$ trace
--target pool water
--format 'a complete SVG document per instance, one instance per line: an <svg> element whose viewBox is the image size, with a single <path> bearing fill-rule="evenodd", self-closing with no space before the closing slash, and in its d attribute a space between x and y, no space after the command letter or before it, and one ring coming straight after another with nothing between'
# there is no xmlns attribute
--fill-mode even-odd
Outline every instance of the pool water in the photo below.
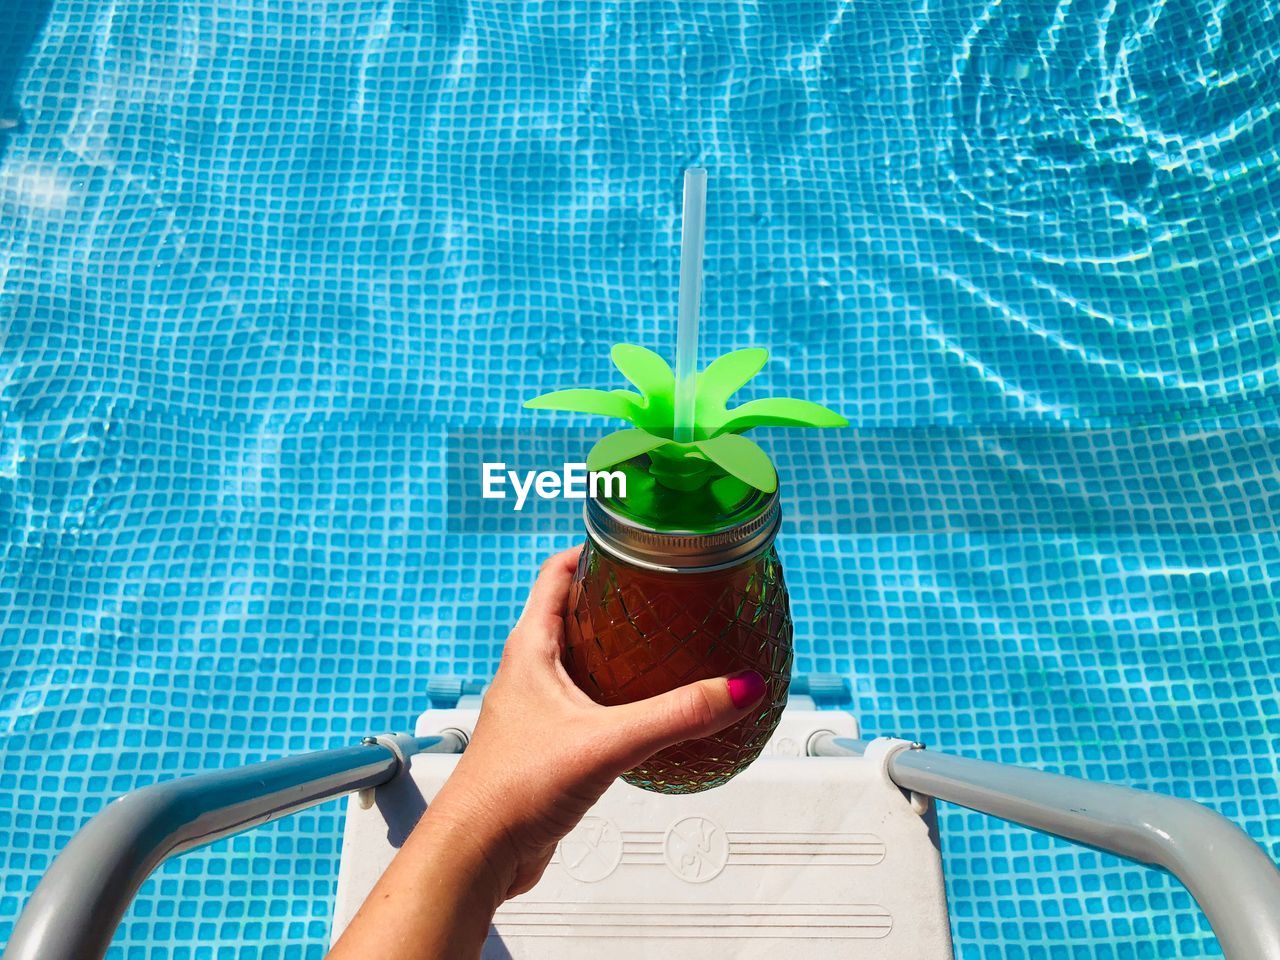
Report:
<svg viewBox="0 0 1280 960"><path fill-rule="evenodd" d="M779 542L794 597L798 671L843 673L867 732L907 735L946 749L1205 800L1280 856L1280 535L1280 336L1280 9L1273 0L602 2L127 0L7 0L0 66L0 538L0 940L57 848L111 797L159 778L337 745L413 723L431 677L489 677L539 558L579 536L572 510L494 519L458 483L484 440L533 468L557 436L518 403L556 386L615 386L606 347L622 339L672 352L682 170L710 170L704 355L751 344L774 350L758 389L837 405L854 424L837 439L765 438L785 479L789 522ZM941 831L959 957L1194 957L1218 950L1191 898L1165 876L949 807ZM143 890L112 955L150 960L323 956L336 873L341 808L335 803L170 862Z"/></svg>

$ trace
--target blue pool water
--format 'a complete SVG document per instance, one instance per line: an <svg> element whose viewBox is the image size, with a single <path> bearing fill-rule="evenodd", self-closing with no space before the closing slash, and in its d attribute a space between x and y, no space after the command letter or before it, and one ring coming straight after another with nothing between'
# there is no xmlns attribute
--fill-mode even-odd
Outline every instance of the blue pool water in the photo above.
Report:
<svg viewBox="0 0 1280 960"><path fill-rule="evenodd" d="M0 359L0 940L55 851L110 797L162 777L349 743L365 733L409 728L433 676L488 677L539 558L577 536L573 517L554 510L507 523L477 509L459 480L484 442L527 461L558 446L518 401L557 385L613 385L605 348L621 338L671 351L681 171L697 163L710 170L706 352L762 343L775 351L759 388L836 404L855 424L841 439L766 438L788 480L789 526L780 541L795 599L799 670L845 673L867 731L913 735L936 748L1131 784L1210 802L1278 856L1280 388L1280 7L1272 0L1044 0L639 2L0 0L10 35L0 43L0 301L6 332ZM1175 882L1139 868L949 807L942 824L957 953L962 957L1194 957L1218 952L1201 915ZM147 886L116 941L118 958L321 957L339 853L339 808L334 804L170 862Z"/></svg>

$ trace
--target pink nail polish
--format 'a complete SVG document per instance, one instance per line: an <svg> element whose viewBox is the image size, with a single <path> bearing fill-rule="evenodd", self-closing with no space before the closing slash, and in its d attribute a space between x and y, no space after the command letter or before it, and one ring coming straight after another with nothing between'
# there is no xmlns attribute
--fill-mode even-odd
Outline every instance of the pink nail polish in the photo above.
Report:
<svg viewBox="0 0 1280 960"><path fill-rule="evenodd" d="M763 677L754 670L745 670L727 677L727 683L731 701L735 707L741 709L759 700L765 692L765 683Z"/></svg>

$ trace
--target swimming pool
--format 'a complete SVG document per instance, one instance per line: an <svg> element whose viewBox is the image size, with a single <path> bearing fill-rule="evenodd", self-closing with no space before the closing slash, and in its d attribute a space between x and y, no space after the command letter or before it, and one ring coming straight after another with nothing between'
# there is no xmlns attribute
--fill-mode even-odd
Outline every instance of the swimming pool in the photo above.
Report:
<svg viewBox="0 0 1280 960"><path fill-rule="evenodd" d="M569 383L611 385L605 347L624 338L672 352L681 171L696 163L711 171L704 349L768 344L775 353L759 387L838 405L854 425L842 438L770 442L788 485L789 525L781 540L796 608L799 670L847 674L866 730L914 736L942 748L1206 800L1280 855L1277 473L1280 10L1270 2L627 3L356 0L345 2L58 2L9 7L18 29L0 71L7 138L0 167L2 350L0 712L0 939L59 845L110 797L160 777L348 743L367 733L410 727L432 676L488 677L538 558L577 534L566 513L503 524L474 509L450 482L484 438L529 458L554 443L519 401ZM1200 956L1217 950L1190 898L1167 878L950 808L942 824L957 951L961 957ZM146 888L117 941L121 958L322 956L336 871L340 813L333 804L171 862Z"/></svg>

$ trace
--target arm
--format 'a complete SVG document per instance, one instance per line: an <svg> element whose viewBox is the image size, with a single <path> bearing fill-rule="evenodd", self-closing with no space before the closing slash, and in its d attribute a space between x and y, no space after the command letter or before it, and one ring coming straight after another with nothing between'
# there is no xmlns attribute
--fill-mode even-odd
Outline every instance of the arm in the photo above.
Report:
<svg viewBox="0 0 1280 960"><path fill-rule="evenodd" d="M548 559L534 585L525 609L508 639L499 669L485 698L474 735L456 769L331 952L328 960L452 960L479 956L495 910L505 900L534 887L560 839L574 827L618 775L670 744L716 732L743 717L764 693L764 680L754 672L700 681L645 701L614 707L600 707L573 684L560 663L566 597L580 550L575 548Z"/></svg>

